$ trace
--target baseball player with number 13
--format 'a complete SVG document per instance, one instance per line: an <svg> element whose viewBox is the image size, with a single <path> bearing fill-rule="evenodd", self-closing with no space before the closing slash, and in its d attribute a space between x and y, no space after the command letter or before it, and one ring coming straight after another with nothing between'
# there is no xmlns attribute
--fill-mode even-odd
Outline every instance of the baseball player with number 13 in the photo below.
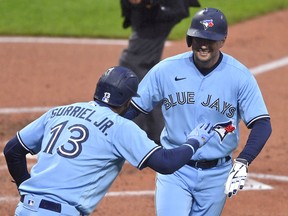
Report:
<svg viewBox="0 0 288 216"><path fill-rule="evenodd" d="M122 66L109 68L98 81L93 101L87 102L81 102L53 108L19 131L5 146L4 153L9 171L18 188L21 197L15 212L15 216L66 216L89 215L104 196L119 173L126 159L134 166L140 169L147 167L164 174L169 174L183 166L189 161L198 148L203 146L215 133L211 128L210 124L200 124L188 134L187 138L179 148L171 149L165 149L147 138L147 134L131 121L122 117L129 106L131 97L137 95L138 79L134 72ZM38 154L38 160L29 173L27 168L26 157L27 153Z"/></svg>
<svg viewBox="0 0 288 216"><path fill-rule="evenodd" d="M140 83L138 91L139 97L132 98L132 105L126 114L126 118L132 119L140 113L149 113L158 103L162 102L162 111L165 122L165 126L161 134L161 143L165 148L172 149L180 145L185 141L187 133L198 124L209 120L212 124L216 135L209 140L207 144L197 151L187 165L170 175L157 174L156 189L156 208L157 216L220 216L227 197L231 197L236 194L238 190L243 188L248 172L248 167L260 152L269 138L272 131L269 115L260 90L254 77L244 65L231 56L220 51L225 42L228 30L226 18L222 12L215 8L204 8L196 13L187 32L187 45L193 50L163 60L152 68ZM241 119L251 131L245 146L236 159L231 160L233 151L238 147L239 139L239 123Z"/></svg>

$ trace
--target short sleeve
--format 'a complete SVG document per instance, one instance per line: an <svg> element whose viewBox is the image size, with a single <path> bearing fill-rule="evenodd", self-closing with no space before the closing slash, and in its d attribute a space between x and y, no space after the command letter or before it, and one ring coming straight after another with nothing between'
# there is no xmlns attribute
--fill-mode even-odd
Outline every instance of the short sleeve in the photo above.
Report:
<svg viewBox="0 0 288 216"><path fill-rule="evenodd" d="M130 163L134 166L140 169L143 164L156 149L161 148L161 146L159 146L154 142L148 138L146 133L142 130L133 122L125 119L125 123L121 124L117 130L117 131L113 137L113 142L115 149L115 154L126 159Z"/></svg>
<svg viewBox="0 0 288 216"><path fill-rule="evenodd" d="M269 117L268 111L265 104L261 91L258 85L256 80L252 74L250 77L243 82L239 92L239 102L238 100L239 106L240 114L247 127L249 128L254 121L260 118L264 118Z"/></svg>

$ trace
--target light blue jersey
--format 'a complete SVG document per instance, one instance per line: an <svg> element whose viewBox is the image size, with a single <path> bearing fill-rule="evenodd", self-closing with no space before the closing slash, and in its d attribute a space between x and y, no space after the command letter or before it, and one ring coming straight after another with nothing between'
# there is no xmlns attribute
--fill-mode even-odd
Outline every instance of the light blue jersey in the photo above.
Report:
<svg viewBox="0 0 288 216"><path fill-rule="evenodd" d="M187 134L201 122L211 122L214 126L214 130L218 133L209 142L195 153L192 158L194 160L222 158L231 154L237 148L239 139L239 122L242 119L248 128L256 119L269 117L261 92L254 77L245 66L231 56L224 54L221 63L211 72L204 77L195 66L192 59L191 51L168 58L153 67L141 82L138 89L138 93L141 97L133 97L133 104L142 111L147 113L151 111L158 102L163 101L162 110L165 121L165 126L161 134L161 144L167 148L173 148L185 142Z"/></svg>
<svg viewBox="0 0 288 216"><path fill-rule="evenodd" d="M160 147L150 140L145 133L135 124L131 121L124 118L114 112L109 108L105 106L99 106L95 101L87 103L79 103L53 108L17 133L18 138L23 146L33 154L38 153L38 161L32 169L30 178L22 183L19 188L21 195L30 194L43 195L53 201L68 204L74 206L80 211L86 214L91 213L104 195L120 171L126 158L131 164L139 169L143 168L142 165L150 154Z"/></svg>

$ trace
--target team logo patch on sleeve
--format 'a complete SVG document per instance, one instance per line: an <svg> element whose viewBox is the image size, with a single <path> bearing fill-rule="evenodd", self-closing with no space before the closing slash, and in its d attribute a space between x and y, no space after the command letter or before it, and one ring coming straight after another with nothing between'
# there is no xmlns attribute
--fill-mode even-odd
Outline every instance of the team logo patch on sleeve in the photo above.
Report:
<svg viewBox="0 0 288 216"><path fill-rule="evenodd" d="M203 25L205 30L207 30L209 27L213 27L214 26L213 19L208 19L210 20L203 20L199 22Z"/></svg>
<svg viewBox="0 0 288 216"><path fill-rule="evenodd" d="M230 122L218 123L213 126L213 130L219 135L221 142L223 141L226 136L230 133L233 133L237 127L233 126L232 121L228 121Z"/></svg>

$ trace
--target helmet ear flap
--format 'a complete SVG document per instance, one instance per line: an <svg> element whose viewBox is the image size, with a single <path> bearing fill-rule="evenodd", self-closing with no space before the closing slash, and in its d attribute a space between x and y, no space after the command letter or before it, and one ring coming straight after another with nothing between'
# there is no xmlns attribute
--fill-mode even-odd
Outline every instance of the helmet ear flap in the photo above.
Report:
<svg viewBox="0 0 288 216"><path fill-rule="evenodd" d="M188 47L191 47L192 45L192 37L188 35L186 35L186 42Z"/></svg>

